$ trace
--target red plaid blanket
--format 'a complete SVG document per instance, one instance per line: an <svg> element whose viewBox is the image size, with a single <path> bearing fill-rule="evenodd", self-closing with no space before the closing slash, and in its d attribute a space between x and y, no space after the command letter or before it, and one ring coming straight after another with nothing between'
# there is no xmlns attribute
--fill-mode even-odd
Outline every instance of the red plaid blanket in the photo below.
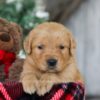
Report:
<svg viewBox="0 0 100 100"><path fill-rule="evenodd" d="M57 85L54 86L49 93L45 94L44 96L40 96L40 98L36 93L32 95L31 95L24 93L22 86L22 84L17 82L7 82L5 83L0 83L0 100L84 100L84 86L83 88L82 84L78 83L66 83L65 85L65 83Z"/></svg>

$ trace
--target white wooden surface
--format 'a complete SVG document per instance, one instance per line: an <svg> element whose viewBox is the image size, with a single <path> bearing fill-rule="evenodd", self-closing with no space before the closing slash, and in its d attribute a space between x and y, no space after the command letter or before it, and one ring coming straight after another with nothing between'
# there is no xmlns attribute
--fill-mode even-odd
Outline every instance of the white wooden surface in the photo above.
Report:
<svg viewBox="0 0 100 100"><path fill-rule="evenodd" d="M77 58L79 67L85 78L86 86L86 91L88 94L99 95L100 95L100 0L85 0L85 1L75 14L70 18L68 22L66 22L66 24L72 31L76 39L77 43Z"/></svg>

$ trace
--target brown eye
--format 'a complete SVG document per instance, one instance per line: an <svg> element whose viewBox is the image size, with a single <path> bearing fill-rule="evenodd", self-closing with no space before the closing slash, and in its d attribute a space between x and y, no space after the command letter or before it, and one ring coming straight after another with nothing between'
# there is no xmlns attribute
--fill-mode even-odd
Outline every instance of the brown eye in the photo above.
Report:
<svg viewBox="0 0 100 100"><path fill-rule="evenodd" d="M37 46L37 48L41 50L45 47L43 45L41 45Z"/></svg>
<svg viewBox="0 0 100 100"><path fill-rule="evenodd" d="M65 48L62 44L61 46L60 44L59 49L63 50Z"/></svg>

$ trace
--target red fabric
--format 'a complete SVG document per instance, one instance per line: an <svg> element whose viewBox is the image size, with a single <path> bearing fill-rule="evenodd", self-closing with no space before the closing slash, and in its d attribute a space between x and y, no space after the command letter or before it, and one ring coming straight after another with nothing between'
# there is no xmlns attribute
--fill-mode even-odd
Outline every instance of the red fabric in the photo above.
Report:
<svg viewBox="0 0 100 100"><path fill-rule="evenodd" d="M23 89L21 83L13 82L7 82L1 83L0 81L0 99L3 100L20 100L16 98L19 98L23 93Z"/></svg>
<svg viewBox="0 0 100 100"><path fill-rule="evenodd" d="M67 95L65 100L74 100L73 96L70 94Z"/></svg>
<svg viewBox="0 0 100 100"><path fill-rule="evenodd" d="M31 95L24 93L23 88L21 83L17 82L6 82L4 83L0 83L1 84L0 95L0 100L84 100L84 87L80 85L82 84L78 83L64 83L57 85L56 85L51 89L49 93L48 93L43 96L39 96L35 93L36 94ZM10 98L12 99L9 99Z"/></svg>
<svg viewBox="0 0 100 100"><path fill-rule="evenodd" d="M3 50L0 50L0 64L4 64L5 65L4 70L4 71L6 75L6 77L8 77L9 69L12 63L15 61L16 57L15 53L11 52L7 52Z"/></svg>
<svg viewBox="0 0 100 100"><path fill-rule="evenodd" d="M7 92L5 88L1 82L0 84L0 91L6 100L12 100L8 93ZM4 100L3 98L2 100Z"/></svg>

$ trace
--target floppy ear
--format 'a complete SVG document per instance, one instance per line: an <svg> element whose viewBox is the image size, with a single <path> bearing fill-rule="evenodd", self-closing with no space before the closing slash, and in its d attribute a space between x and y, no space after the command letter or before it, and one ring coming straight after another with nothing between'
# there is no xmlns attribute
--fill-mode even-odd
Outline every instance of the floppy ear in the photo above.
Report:
<svg viewBox="0 0 100 100"><path fill-rule="evenodd" d="M30 32L28 36L26 38L24 42L24 49L27 54L31 54L32 50L32 42L33 36L33 32Z"/></svg>
<svg viewBox="0 0 100 100"><path fill-rule="evenodd" d="M75 52L76 46L76 42L74 38L72 37L74 36L71 36L70 41L70 49L69 47L70 51L70 55L73 56Z"/></svg>

